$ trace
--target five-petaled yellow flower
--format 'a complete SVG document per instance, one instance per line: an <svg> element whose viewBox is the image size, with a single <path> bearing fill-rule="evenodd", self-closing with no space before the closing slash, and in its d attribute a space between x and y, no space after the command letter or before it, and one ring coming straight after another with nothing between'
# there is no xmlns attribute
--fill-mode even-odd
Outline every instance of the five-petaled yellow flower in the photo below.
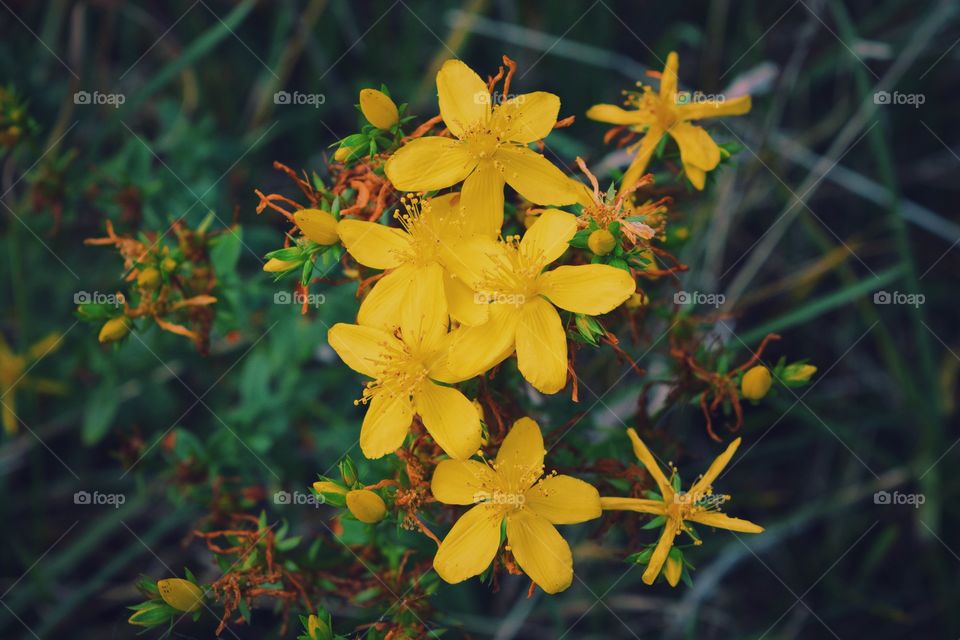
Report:
<svg viewBox="0 0 960 640"><path fill-rule="evenodd" d="M399 335L375 327L338 323L328 331L328 343L350 368L373 379L365 388L360 402L370 403L361 427L360 446L367 458L378 458L393 452L402 445L415 413L419 415L426 429L441 448L453 458L466 459L477 451L481 442L481 428L479 416L474 404L457 389L436 383L457 383L467 378L452 375L447 365L449 338L445 328L427 320L421 325L411 324L408 319L398 331Z"/></svg>
<svg viewBox="0 0 960 640"><path fill-rule="evenodd" d="M702 127L692 124L691 121L728 115L742 115L750 111L752 101L748 95L726 100L707 99L691 100L688 94L678 94L678 55L671 51L661 76L659 93L654 93L649 86L644 86L643 95L629 94L628 104L636 108L627 110L612 104L597 104L587 111L587 117L596 121L629 126L633 131L644 132L644 136L627 150L636 154L622 181L621 192L634 184L644 173L651 157L665 132L677 142L686 175L695 188L703 190L707 171L714 170L721 160L720 148Z"/></svg>
<svg viewBox="0 0 960 640"><path fill-rule="evenodd" d="M480 574L490 565L500 546L502 521L506 520L507 545L522 570L546 593L556 593L570 586L573 576L572 551L554 525L581 523L601 516L598 491L588 483L566 475L549 475L544 478L544 444L538 423L529 418L521 418L515 422L505 439L492 466L475 460L446 460L439 463L432 478L431 487L434 497L443 504L474 505L458 520L442 542L434 560L434 568L446 582L457 583Z"/></svg>
<svg viewBox="0 0 960 640"><path fill-rule="evenodd" d="M390 330L398 326L401 310L419 301L425 314L446 327L448 313L463 324L479 324L487 319L486 307L475 303L473 293L462 281L451 276L444 267L449 251L464 238L461 212L457 206L459 195L454 193L425 200L417 196L403 196L401 203L406 212L395 214L404 229L395 228L378 223L345 218L339 222L338 232L348 252L360 263L372 268L389 270L387 274L376 284L360 305L358 323Z"/></svg>
<svg viewBox="0 0 960 640"><path fill-rule="evenodd" d="M461 206L467 212L470 229L495 237L502 226L504 206L503 183L508 184L530 202L543 205L567 205L576 201L580 186L541 155L526 146L546 137L555 125L560 106L559 97L544 91L514 96L495 106L486 83L464 63L458 60L447 60L439 71L436 79L440 113L446 126L455 138L430 136L412 140L398 150L385 164L386 175L397 189L404 191L432 191L452 186L463 181Z"/></svg>
<svg viewBox="0 0 960 640"><path fill-rule="evenodd" d="M689 532L688 522L745 533L761 533L764 528L749 521L728 516L719 511L719 505L730 497L712 493L712 484L728 463L739 446L742 439L737 438L712 463L705 474L693 484L687 492L676 492L652 454L633 429L627 429L635 454L657 484L660 498L652 499L602 497L600 501L604 510L626 510L656 515L665 518L665 525L642 578L646 584L652 584L660 573L677 536L682 532ZM670 568L672 575L667 576L671 585L675 585L679 577L679 567L675 564ZM695 544L700 542L694 537Z"/></svg>
<svg viewBox="0 0 960 640"><path fill-rule="evenodd" d="M611 266L599 264L564 266L544 271L545 267L561 257L577 230L576 216L550 208L542 214L518 242L515 237L501 243L480 235L458 247L449 267L470 286L481 300L489 303L489 320L480 326L462 327L455 332L450 363L456 372L466 377L480 374L508 357L516 350L519 369L526 380L543 393L556 393L565 386L567 378L567 347L564 327L555 306L575 313L597 315L609 312L628 299L635 290L635 282L629 272Z"/></svg>

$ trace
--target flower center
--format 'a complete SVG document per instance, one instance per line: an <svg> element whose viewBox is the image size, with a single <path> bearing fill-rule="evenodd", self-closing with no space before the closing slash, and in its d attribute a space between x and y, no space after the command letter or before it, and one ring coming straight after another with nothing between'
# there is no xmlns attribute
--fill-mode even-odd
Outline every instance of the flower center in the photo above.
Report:
<svg viewBox="0 0 960 640"><path fill-rule="evenodd" d="M485 298L485 302L500 304L512 304L518 308L538 294L538 280L547 259L540 252L534 253L522 250L520 246L520 236L507 236L501 244L504 250L494 258L494 264L482 273L478 289L478 296Z"/></svg>
<svg viewBox="0 0 960 640"><path fill-rule="evenodd" d="M417 266L423 266L438 261L441 243L439 231L439 222L432 213L432 207L431 202L419 195L402 195L400 201L404 212L396 212L394 216L409 235L409 246L404 249L400 258L405 262Z"/></svg>
<svg viewBox="0 0 960 640"><path fill-rule="evenodd" d="M363 391L362 396L355 404L366 403L376 396L385 396L391 400L400 397L407 398L419 384L428 379L428 372L423 363L423 358L413 351L406 344L399 348L395 342L386 342L381 345L379 357L374 364L377 374L375 379L367 383Z"/></svg>

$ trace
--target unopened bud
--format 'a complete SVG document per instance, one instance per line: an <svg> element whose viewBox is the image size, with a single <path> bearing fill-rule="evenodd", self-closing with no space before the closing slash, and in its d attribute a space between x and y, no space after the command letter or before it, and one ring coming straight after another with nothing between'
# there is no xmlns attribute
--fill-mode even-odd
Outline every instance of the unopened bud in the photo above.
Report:
<svg viewBox="0 0 960 640"><path fill-rule="evenodd" d="M399 121L399 115L397 106L389 96L378 90L367 88L361 90L359 99L361 111L370 124L382 130L389 130Z"/></svg>
<svg viewBox="0 0 960 640"><path fill-rule="evenodd" d="M593 253L600 256L610 253L616 245L616 240L612 233L606 229L598 229L592 232L588 238L588 246Z"/></svg>
<svg viewBox="0 0 960 640"><path fill-rule="evenodd" d="M346 497L346 503L349 510L356 518L362 522L369 524L374 524L382 520L386 514L386 507L385 503L381 497L373 491L364 489L350 491Z"/></svg>
<svg viewBox="0 0 960 640"><path fill-rule="evenodd" d="M754 401L762 399L770 390L772 383L771 373L767 367L759 365L751 368L744 375L741 381L741 391L744 398Z"/></svg>

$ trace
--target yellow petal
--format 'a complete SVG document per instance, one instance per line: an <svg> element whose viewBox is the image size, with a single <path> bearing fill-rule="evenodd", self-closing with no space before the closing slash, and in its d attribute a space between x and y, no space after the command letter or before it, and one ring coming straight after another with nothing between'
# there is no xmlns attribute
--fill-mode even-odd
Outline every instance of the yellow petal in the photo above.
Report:
<svg viewBox="0 0 960 640"><path fill-rule="evenodd" d="M447 271L444 275L445 293L451 317L462 325L475 326L485 323L489 318L489 310L488 305L479 303L476 293L461 279L453 276Z"/></svg>
<svg viewBox="0 0 960 640"><path fill-rule="evenodd" d="M708 491L712 484L729 462L740 445L742 439L738 437L728 445L724 452L717 456L703 476L690 487L689 493L697 496Z"/></svg>
<svg viewBox="0 0 960 640"><path fill-rule="evenodd" d="M542 264L548 264L560 258L568 246L569 241L573 238L577 230L576 216L556 209L547 209L537 219L525 233L520 243L520 249L523 254L530 257L542 260Z"/></svg>
<svg viewBox="0 0 960 640"><path fill-rule="evenodd" d="M459 390L429 382L424 382L414 392L413 397L414 405L423 422L424 426L440 447L451 457L457 459L467 459L480 448L482 432L478 413L475 406Z"/></svg>
<svg viewBox="0 0 960 640"><path fill-rule="evenodd" d="M308 239L322 245L333 245L339 241L337 220L328 212L318 209L303 209L294 213L294 219L296 224Z"/></svg>
<svg viewBox="0 0 960 640"><path fill-rule="evenodd" d="M394 452L401 447L408 431L413 418L413 407L408 397L402 394L396 395L384 393L373 396L361 427L360 442L361 450L368 459L375 459Z"/></svg>
<svg viewBox="0 0 960 640"><path fill-rule="evenodd" d="M410 265L403 265L386 274L374 285L361 303L358 313L357 322L362 325L378 328L392 333L400 324L401 311L407 308L410 296L410 292L420 270Z"/></svg>
<svg viewBox="0 0 960 640"><path fill-rule="evenodd" d="M380 496L372 491L363 489L349 491L346 495L346 505L351 514L360 521L369 524L374 524L382 520L386 514L386 504Z"/></svg>
<svg viewBox="0 0 960 640"><path fill-rule="evenodd" d="M599 495L595 487L581 480L565 475L547 476L528 490L525 495L524 506L554 524L574 524L598 518L602 515Z"/></svg>
<svg viewBox="0 0 960 640"><path fill-rule="evenodd" d="M678 525L676 521L672 519L668 519L666 523L646 569L642 575L642 581L646 584L651 585L655 581L663 566L673 545L678 529Z"/></svg>
<svg viewBox="0 0 960 640"><path fill-rule="evenodd" d="M493 238L498 236L503 222L504 202L504 179L491 161L480 162L475 171L466 178L462 187L460 205L463 211L464 231L467 235L481 234Z"/></svg>
<svg viewBox="0 0 960 640"><path fill-rule="evenodd" d="M386 269L398 267L403 261L403 256L410 251L410 236L402 230L377 223L351 219L342 219L338 225L338 232L348 252L361 264L376 269Z"/></svg>
<svg viewBox="0 0 960 640"><path fill-rule="evenodd" d="M441 543L433 562L434 568L439 576L448 583L455 584L482 573L490 564L495 556L500 544L501 523L503 518L501 509L491 504L479 504L469 510L457 521Z"/></svg>
<svg viewBox="0 0 960 640"><path fill-rule="evenodd" d="M526 510L511 512L507 518L507 543L521 569L542 589L547 593L553 594L564 590L570 586L573 576L573 559L569 546L553 525L543 517Z"/></svg>
<svg viewBox="0 0 960 640"><path fill-rule="evenodd" d="M298 267L301 263L293 261L286 261L275 258L270 258L262 267L263 271L270 273L278 273Z"/></svg>
<svg viewBox="0 0 960 640"><path fill-rule="evenodd" d="M502 174L505 181L522 196L533 203L544 205L563 205L575 203L579 196L578 183L566 175L542 155L522 146L503 146L496 153L494 158L502 163Z"/></svg>
<svg viewBox="0 0 960 640"><path fill-rule="evenodd" d="M644 499L624 497L601 497L600 502L602 510L620 510L659 515L664 515L666 512L666 506L661 500Z"/></svg>
<svg viewBox="0 0 960 640"><path fill-rule="evenodd" d="M589 108L586 113L586 117L592 120L617 125L637 125L648 124L652 121L652 117L648 112L639 110L627 110L615 105L609 104L598 104Z"/></svg>
<svg viewBox="0 0 960 640"><path fill-rule="evenodd" d="M373 327L341 323L337 323L328 331L327 338L328 342L348 367L368 377L375 378L379 375L378 363L382 362L387 354L403 349L403 344L391 334L383 330Z"/></svg>
<svg viewBox="0 0 960 640"><path fill-rule="evenodd" d="M187 580L178 578L160 579L156 584L161 597L168 605L181 612L192 612L196 610L202 605L203 593L199 586Z"/></svg>
<svg viewBox="0 0 960 640"><path fill-rule="evenodd" d="M499 304L489 305L490 320L482 325L458 328L451 336L451 350L449 358L449 367L456 376L462 379L467 379L483 373L495 366L511 355L513 351L519 314L512 306Z"/></svg>
<svg viewBox="0 0 960 640"><path fill-rule="evenodd" d="M701 191L704 189L706 180L706 171L692 165L684 165L684 172L690 182L696 189Z"/></svg>
<svg viewBox="0 0 960 640"><path fill-rule="evenodd" d="M468 505L478 503L488 499L497 486L496 474L488 465L475 460L443 460L436 467L431 482L431 490L435 498L441 503L450 504Z"/></svg>
<svg viewBox="0 0 960 640"><path fill-rule="evenodd" d="M690 521L708 526L746 533L760 533L764 531L764 528L749 521L728 516L718 512L706 511L685 518Z"/></svg>
<svg viewBox="0 0 960 640"><path fill-rule="evenodd" d="M630 428L626 431L632 443L634 452L639 461L642 463L656 483L665 504L673 499L674 493L670 484L653 455L639 437L637 433L634 429Z"/></svg>
<svg viewBox="0 0 960 640"><path fill-rule="evenodd" d="M498 242L486 236L478 236L465 241L445 251L443 255L443 262L454 274L471 288L475 290L482 284L486 284L490 279L489 274L497 269L498 265L505 263L506 255L503 246Z"/></svg>
<svg viewBox="0 0 960 640"><path fill-rule="evenodd" d="M399 116L397 106L389 96L378 90L369 88L360 90L359 99L361 111L369 123L381 130L389 130L398 122Z"/></svg>
<svg viewBox="0 0 960 640"><path fill-rule="evenodd" d="M493 118L493 128L500 128L500 138L523 144L527 144L548 137L556 122L560 107L560 99L556 95L542 91L514 96L494 109Z"/></svg>
<svg viewBox="0 0 960 640"><path fill-rule="evenodd" d="M567 375L567 350L566 337L560 317L552 304L539 296L523 305L516 331L516 347L519 370L527 381L542 393L551 394L558 392L566 385Z"/></svg>
<svg viewBox="0 0 960 640"><path fill-rule="evenodd" d="M662 99L667 100L671 103L675 102L675 95L677 91L678 81L678 74L679 60L676 52L671 52L668 56L661 78L659 94Z"/></svg>
<svg viewBox="0 0 960 640"><path fill-rule="evenodd" d="M528 488L543 474L545 449L540 428L536 421L528 417L524 417L515 421L501 445L500 449L494 463L494 467L504 486Z"/></svg>
<svg viewBox="0 0 960 640"><path fill-rule="evenodd" d="M663 134L662 128L651 126L640 141L635 145L631 146L629 150L635 152L635 156L623 177L618 194L622 195L633 186L645 173L650 160Z"/></svg>
<svg viewBox="0 0 960 640"><path fill-rule="evenodd" d="M686 166L691 165L705 171L709 171L715 168L719 163L721 158L720 149L705 130L701 127L685 122L679 122L670 127L668 133L672 136L679 146L682 163Z"/></svg>
<svg viewBox="0 0 960 640"><path fill-rule="evenodd" d="M569 311L590 315L598 315L610 312L628 299L636 289L635 281L627 271L609 265L597 264L588 265L561 266L545 273L538 280L540 293L548 298L554 305Z"/></svg>
<svg viewBox="0 0 960 640"><path fill-rule="evenodd" d="M407 298L400 308L399 318L403 341L410 345L420 346L419 352L429 352L436 348L442 338L446 335L448 326L448 312L444 286L442 267L436 262L419 267L412 267L413 277Z"/></svg>
<svg viewBox="0 0 960 640"><path fill-rule="evenodd" d="M666 579L670 586L674 587L678 584L682 574L683 566L683 561L668 555L663 572Z"/></svg>
<svg viewBox="0 0 960 640"><path fill-rule="evenodd" d="M465 179L475 168L476 162L460 141L451 138L430 136L412 140L397 150L386 163L385 172L395 188L401 191L433 191L454 185Z"/></svg>
<svg viewBox="0 0 960 640"><path fill-rule="evenodd" d="M438 72L436 79L440 113L448 129L457 137L463 137L464 131L477 123L486 121L491 111L491 100L487 85L480 76L460 60L452 59L446 61Z"/></svg>
<svg viewBox="0 0 960 640"><path fill-rule="evenodd" d="M746 114L751 110L751 96L741 96L729 100L717 101L713 100L696 102L680 105L677 109L681 120L693 120L727 116L734 116Z"/></svg>

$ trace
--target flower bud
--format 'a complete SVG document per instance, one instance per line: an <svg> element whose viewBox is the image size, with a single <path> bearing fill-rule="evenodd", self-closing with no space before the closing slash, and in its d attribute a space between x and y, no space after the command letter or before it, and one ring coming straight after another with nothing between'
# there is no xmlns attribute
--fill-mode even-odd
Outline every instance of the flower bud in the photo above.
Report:
<svg viewBox="0 0 960 640"><path fill-rule="evenodd" d="M665 577L670 586L674 587L678 584L682 574L683 563L681 558L675 558L672 553L667 559L663 571Z"/></svg>
<svg viewBox="0 0 960 640"><path fill-rule="evenodd" d="M169 610L163 604L158 601L153 600L140 605L138 608L128 619L129 624L147 627L151 627L166 623L169 618Z"/></svg>
<svg viewBox="0 0 960 640"><path fill-rule="evenodd" d="M175 271L177 267L177 261L173 258L168 256L161 261L161 266L164 271L168 273Z"/></svg>
<svg viewBox="0 0 960 640"><path fill-rule="evenodd" d="M367 88L361 90L359 98L361 111L370 124L382 130L389 130L399 121L399 115L397 106L389 96L378 90Z"/></svg>
<svg viewBox="0 0 960 640"><path fill-rule="evenodd" d="M333 638L332 631L326 621L311 613L308 617L306 627L307 635L310 640L330 640Z"/></svg>
<svg viewBox="0 0 960 640"><path fill-rule="evenodd" d="M611 252L616 245L616 240L611 232L605 229L598 229L592 232L588 238L588 246L593 253L599 256L605 255Z"/></svg>
<svg viewBox="0 0 960 640"><path fill-rule="evenodd" d="M271 273L277 273L286 271L290 269L298 267L300 263L281 260L274 258L270 258L263 266L263 271Z"/></svg>
<svg viewBox="0 0 960 640"><path fill-rule="evenodd" d="M201 606L203 598L203 591L195 584L187 580L179 578L170 578L157 581L157 586L162 599L171 607L181 612L193 612Z"/></svg>
<svg viewBox="0 0 960 640"><path fill-rule="evenodd" d="M786 367L784 371L784 381L794 383L806 383L817 370L816 366L808 364L794 364Z"/></svg>
<svg viewBox="0 0 960 640"><path fill-rule="evenodd" d="M130 331L130 320L125 316L118 316L107 321L102 327L99 333L98 339L100 343L108 343L118 341L125 337Z"/></svg>
<svg viewBox="0 0 960 640"><path fill-rule="evenodd" d="M761 365L750 368L743 376L741 382L741 393L744 398L754 401L760 400L769 392L772 382L771 374L768 368Z"/></svg>
<svg viewBox="0 0 960 640"><path fill-rule="evenodd" d="M322 245L334 245L340 240L337 231L337 222L333 215L320 209L303 209L294 213L294 221L298 227L308 239Z"/></svg>
<svg viewBox="0 0 960 640"><path fill-rule="evenodd" d="M386 514L386 506L382 498L373 491L364 489L350 491L346 497L346 503L349 510L356 518L362 522L370 524L374 524L382 520Z"/></svg>
<svg viewBox="0 0 960 640"><path fill-rule="evenodd" d="M352 153L353 149L349 147L342 146L338 147L334 153L334 160L338 162L344 162Z"/></svg>
<svg viewBox="0 0 960 640"><path fill-rule="evenodd" d="M162 283L162 278L159 270L154 267L147 267L139 272L137 279L137 283L141 288L149 290L157 288Z"/></svg>
<svg viewBox="0 0 960 640"><path fill-rule="evenodd" d="M330 481L315 481L312 486L317 493L330 493L345 494L347 493L347 489L337 483Z"/></svg>

